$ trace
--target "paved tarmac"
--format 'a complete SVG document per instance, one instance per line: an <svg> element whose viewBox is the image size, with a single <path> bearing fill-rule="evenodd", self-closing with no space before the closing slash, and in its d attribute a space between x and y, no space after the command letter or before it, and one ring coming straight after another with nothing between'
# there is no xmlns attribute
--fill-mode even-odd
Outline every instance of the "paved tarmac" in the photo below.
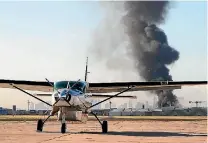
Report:
<svg viewBox="0 0 208 143"><path fill-rule="evenodd" d="M207 120L203 120L201 121L109 121L109 133L105 134L102 134L100 124L96 121L89 121L85 124L67 122L67 133L65 134L60 133L60 122L52 121L46 123L44 127L43 132L36 132L36 122L32 121L25 122L11 121L0 121L0 143L59 143L63 142L72 143L93 143L91 142L100 143L180 143L206 143L207 137Z"/></svg>

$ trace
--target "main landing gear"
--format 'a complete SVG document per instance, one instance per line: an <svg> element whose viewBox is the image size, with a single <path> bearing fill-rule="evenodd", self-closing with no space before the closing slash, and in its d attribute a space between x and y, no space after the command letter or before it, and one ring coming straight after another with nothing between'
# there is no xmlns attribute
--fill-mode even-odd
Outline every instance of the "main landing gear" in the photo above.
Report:
<svg viewBox="0 0 208 143"><path fill-rule="evenodd" d="M37 131L38 131L42 132L43 128L43 122L40 118L37 123Z"/></svg>
<svg viewBox="0 0 208 143"><path fill-rule="evenodd" d="M107 133L108 131L108 122L104 120L102 123L95 113L91 112L91 114L95 116L95 117L101 125L102 129L102 133Z"/></svg>
<svg viewBox="0 0 208 143"><path fill-rule="evenodd" d="M136 86L128 86L128 88L124 90L123 90L116 94L112 96L101 101L94 104L89 107L88 108L88 109L93 107L106 101L123 93L126 92L132 88ZM107 121L103 121L103 123L100 121L96 114L91 111L90 113L96 117L96 118L99 122L101 124L102 130L103 133L107 133L108 131L108 122Z"/></svg>
<svg viewBox="0 0 208 143"><path fill-rule="evenodd" d="M53 115L49 115L44 121L41 119L38 120L37 125L37 131L38 131L42 132L44 123Z"/></svg>
<svg viewBox="0 0 208 143"><path fill-rule="evenodd" d="M102 128L102 133L107 133L108 131L108 122L104 120L102 123L95 113L91 112L92 114L93 115L94 115L96 119L97 119L100 124ZM52 116L50 114L44 121L41 119L38 120L37 125L37 131L42 132L44 123ZM66 125L65 118L65 114L62 114L62 120L61 129L61 133L66 133Z"/></svg>

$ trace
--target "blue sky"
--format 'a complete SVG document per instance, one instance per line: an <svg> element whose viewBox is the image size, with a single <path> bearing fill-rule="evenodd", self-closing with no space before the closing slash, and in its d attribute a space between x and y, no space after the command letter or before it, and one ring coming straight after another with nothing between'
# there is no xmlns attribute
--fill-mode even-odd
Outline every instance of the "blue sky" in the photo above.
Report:
<svg viewBox="0 0 208 143"><path fill-rule="evenodd" d="M0 70L1 79L6 78L30 80L42 80L46 77L52 80L67 79L73 79L84 78L84 67L87 49L90 44L92 32L98 25L103 16L101 8L98 2L74 2L70 1L68 2L1 2L0 7L0 51L0 63L4 68ZM166 23L160 26L164 30L168 37L169 44L180 52L180 58L175 64L171 66L171 72L174 80L207 80L207 26L206 11L207 9L206 2L195 1L189 2L185 1L183 2L176 2L174 8L170 10ZM104 67L98 68L95 66L94 62L89 59L90 65L90 70L93 71L89 78L91 82L96 81L108 81L114 77L116 81L121 79L116 72L109 72ZM201 93L197 98L204 100L206 99L206 88L202 88L198 89L194 87L191 91L190 88L176 92L181 96L184 94L190 94L194 92ZM0 105L9 106L13 104L9 99L11 94L17 94L16 91L9 91L4 89L0 89L0 93L9 96L0 97L0 101L7 100L8 102L0 103ZM15 99L25 107L28 97L18 92L19 97ZM107 78L102 77L103 74L108 74ZM195 101L196 97L194 95L190 97Z"/></svg>
<svg viewBox="0 0 208 143"><path fill-rule="evenodd" d="M54 32L57 32L65 30L69 28L75 28L78 26L83 26L88 29L94 28L99 20L99 13L95 12L100 10L97 3L89 2L5 2L0 5L1 11L1 19L3 19L3 28L7 34L16 33L14 34L20 33L31 36L33 35L52 36ZM84 11L83 13L80 11Z"/></svg>
<svg viewBox="0 0 208 143"><path fill-rule="evenodd" d="M66 60L72 61L72 57L76 58L76 56L70 51L76 49L78 53L82 54L82 59L85 63L85 58L83 54L85 51L86 46L84 46L90 35L89 34L97 24L100 18L99 11L98 3L86 2L18 2L13 3L9 2L6 3L2 3L0 7L1 29L2 46L4 53L2 59L5 58L8 53L12 55L21 68L16 69L16 72L22 72L14 75L14 79L15 78L26 78L20 73L24 73L26 64L31 72L37 68L41 70L41 65L36 66L39 62L32 60L34 59L42 61L44 59L45 64L50 64L47 62L52 62L55 64L59 64L60 62L66 64ZM55 59L57 50L61 54L57 60L53 60ZM35 80L41 80L42 77L31 77L25 77L28 78L32 78ZM28 60L34 64L33 66L28 65ZM81 60L77 59L76 64L80 64ZM15 64L11 59L9 64ZM49 61L45 57L53 58ZM51 70L47 67L42 70ZM5 77L13 75L12 73L9 75L5 75ZM83 42L82 46L79 45ZM63 52L64 49L67 52ZM7 72L7 69L4 70Z"/></svg>

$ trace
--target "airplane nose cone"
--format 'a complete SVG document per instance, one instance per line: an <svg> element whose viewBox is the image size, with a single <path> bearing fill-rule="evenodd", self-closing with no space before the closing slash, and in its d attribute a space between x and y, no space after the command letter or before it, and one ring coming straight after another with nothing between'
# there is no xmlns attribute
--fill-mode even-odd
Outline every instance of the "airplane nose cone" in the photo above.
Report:
<svg viewBox="0 0 208 143"><path fill-rule="evenodd" d="M60 95L60 99L63 100L67 100L68 102L72 99L71 98L70 90L65 90L61 91Z"/></svg>

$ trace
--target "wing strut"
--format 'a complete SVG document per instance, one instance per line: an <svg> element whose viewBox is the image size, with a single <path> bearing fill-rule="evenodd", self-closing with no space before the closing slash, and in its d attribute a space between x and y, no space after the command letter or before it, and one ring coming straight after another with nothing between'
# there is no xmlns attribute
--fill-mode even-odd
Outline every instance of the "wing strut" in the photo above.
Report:
<svg viewBox="0 0 208 143"><path fill-rule="evenodd" d="M35 96L20 88L12 84L10 84L10 85L19 90L25 93L38 100L50 106L52 106L52 105L45 101Z"/></svg>
<svg viewBox="0 0 208 143"><path fill-rule="evenodd" d="M88 108L91 108L98 105L99 104L100 104L106 101L119 95L133 88L134 87L136 86L129 86L128 88L114 95L99 102L94 104L95 105L93 105Z"/></svg>

